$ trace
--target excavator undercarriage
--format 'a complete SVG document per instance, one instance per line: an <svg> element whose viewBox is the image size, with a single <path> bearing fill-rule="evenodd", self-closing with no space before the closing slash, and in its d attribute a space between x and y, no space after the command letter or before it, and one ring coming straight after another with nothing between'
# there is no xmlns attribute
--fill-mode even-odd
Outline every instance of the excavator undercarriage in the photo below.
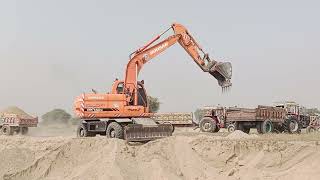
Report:
<svg viewBox="0 0 320 180"><path fill-rule="evenodd" d="M130 119L109 119L101 120L97 119L93 120L94 119L83 120L79 127L77 131L77 137L92 137L98 135L104 135L110 138L117 138L126 140L130 142L144 142L161 138L171 136L174 130L173 126L170 124L157 124L153 119L147 118L134 118Z"/></svg>

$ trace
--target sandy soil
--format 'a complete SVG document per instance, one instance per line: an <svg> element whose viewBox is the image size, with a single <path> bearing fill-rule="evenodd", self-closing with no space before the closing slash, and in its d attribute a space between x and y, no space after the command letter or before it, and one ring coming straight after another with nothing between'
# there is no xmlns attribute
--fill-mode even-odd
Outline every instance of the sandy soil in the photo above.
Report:
<svg viewBox="0 0 320 180"><path fill-rule="evenodd" d="M99 179L122 180L158 179L171 180L179 179L186 180L219 179L291 179L320 179L320 149L319 134L307 135L291 135L259 136L255 134L248 135L237 131L231 134L225 132L212 134L200 133L187 128L177 130L174 136L157 140L144 144L128 144L122 140L105 138L101 136L90 138L77 138L70 136L37 137L33 136L0 136L0 179L13 179L22 180L43 179L54 180L58 179L77 180Z"/></svg>

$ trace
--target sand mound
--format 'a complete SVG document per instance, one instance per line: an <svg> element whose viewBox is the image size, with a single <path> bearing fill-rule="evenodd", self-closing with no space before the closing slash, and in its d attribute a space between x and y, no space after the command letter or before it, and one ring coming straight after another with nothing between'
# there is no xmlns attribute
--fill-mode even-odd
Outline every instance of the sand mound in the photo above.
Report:
<svg viewBox="0 0 320 180"><path fill-rule="evenodd" d="M21 180L44 179L112 179L140 180L147 179L196 179L200 180L207 179L319 179L320 159L319 143L311 142L265 141L250 139L239 141L229 140L203 135L195 136L175 136L142 144L128 145L125 141L114 139L108 139L104 137L86 138L68 138L10 137L0 137L0 158L5 160L5 162L0 161L0 179L17 179Z"/></svg>
<svg viewBox="0 0 320 180"><path fill-rule="evenodd" d="M226 137L227 139L234 140L248 139L255 138L259 138L259 136L255 134L250 134L250 135L239 130L237 130L233 132L227 136Z"/></svg>
<svg viewBox="0 0 320 180"><path fill-rule="evenodd" d="M2 115L6 113L9 114L15 114L19 116L20 118L29 119L33 118L33 117L25 112L21 109L15 106L12 106L8 107L0 111L0 115Z"/></svg>

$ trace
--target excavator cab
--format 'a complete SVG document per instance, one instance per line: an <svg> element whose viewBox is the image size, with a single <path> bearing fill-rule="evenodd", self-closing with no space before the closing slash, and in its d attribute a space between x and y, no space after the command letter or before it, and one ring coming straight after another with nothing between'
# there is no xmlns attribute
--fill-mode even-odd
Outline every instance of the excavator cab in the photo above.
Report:
<svg viewBox="0 0 320 180"><path fill-rule="evenodd" d="M137 100L133 99L134 100L132 101L137 103L133 106L141 106L145 109L143 114L147 115L146 117L142 117L132 118L133 124L129 124L125 127L124 132L124 139L131 142L148 141L160 138L171 136L174 130L173 126L170 124L158 124L152 119L148 116L149 112L149 108L148 103L147 94L143 84L145 83L142 81L138 81L137 86L137 87L134 92L136 92L136 96L132 96L137 98Z"/></svg>

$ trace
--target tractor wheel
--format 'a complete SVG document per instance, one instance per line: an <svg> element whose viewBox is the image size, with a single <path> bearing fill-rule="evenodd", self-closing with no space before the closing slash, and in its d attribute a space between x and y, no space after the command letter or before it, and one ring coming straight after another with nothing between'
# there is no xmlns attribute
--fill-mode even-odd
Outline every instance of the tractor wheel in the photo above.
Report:
<svg viewBox="0 0 320 180"><path fill-rule="evenodd" d="M124 131L122 126L116 122L111 122L108 126L106 132L107 137L110 138L114 138L123 139L124 137Z"/></svg>
<svg viewBox="0 0 320 180"><path fill-rule="evenodd" d="M285 131L291 134L294 133L300 133L301 131L301 126L297 120L293 118L292 118L285 120L284 124L285 130Z"/></svg>
<svg viewBox="0 0 320 180"><path fill-rule="evenodd" d="M306 129L307 134L308 133L312 133L316 131L316 128L312 127L313 126L308 126Z"/></svg>
<svg viewBox="0 0 320 180"><path fill-rule="evenodd" d="M205 117L200 121L200 125L199 125L202 132L215 132L216 130L217 125L215 121L211 118L209 117Z"/></svg>
<svg viewBox="0 0 320 180"><path fill-rule="evenodd" d="M4 125L1 130L2 130L2 134L9 136L9 135L13 135L14 132L12 127L8 126L9 125Z"/></svg>
<svg viewBox="0 0 320 180"><path fill-rule="evenodd" d="M28 132L28 127L21 127L20 131L22 135L26 135Z"/></svg>
<svg viewBox="0 0 320 180"><path fill-rule="evenodd" d="M234 132L235 130L235 125L233 124L229 124L227 128L228 132Z"/></svg>
<svg viewBox="0 0 320 180"><path fill-rule="evenodd" d="M273 125L271 121L270 120L266 120L262 122L261 121L260 126L261 132L262 134L271 133L273 132Z"/></svg>

